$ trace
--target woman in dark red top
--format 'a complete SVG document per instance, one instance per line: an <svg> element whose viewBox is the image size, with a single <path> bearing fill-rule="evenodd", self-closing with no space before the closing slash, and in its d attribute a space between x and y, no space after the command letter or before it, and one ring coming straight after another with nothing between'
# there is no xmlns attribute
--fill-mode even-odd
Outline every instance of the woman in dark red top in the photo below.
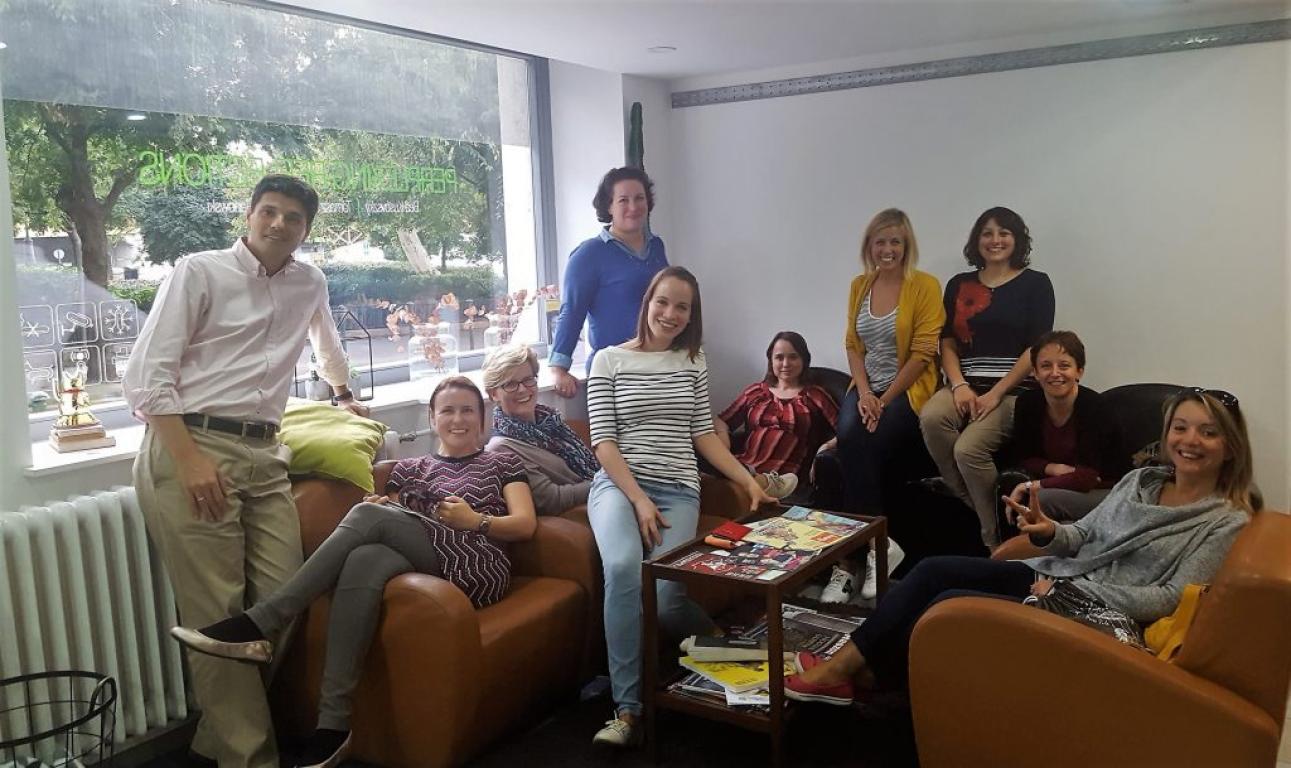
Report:
<svg viewBox="0 0 1291 768"><path fill-rule="evenodd" d="M1081 519L1101 501L1127 468L1118 466L1108 450L1115 443L1115 425L1105 414L1099 393L1080 385L1087 353L1079 337L1071 331L1053 331L1042 336L1030 349L1033 374L1041 388L1018 395L1014 411L1012 440L1006 452L1009 465L1022 467L1031 479L1016 485L1009 496L1016 502L1022 504L1034 485L1049 518L1066 524ZM998 559L1013 559L1035 555L1024 534L1004 543L993 555Z"/></svg>
<svg viewBox="0 0 1291 768"><path fill-rule="evenodd" d="M767 350L767 373L762 381L749 385L715 422L716 434L730 447L730 432L743 428L747 433L743 448L734 456L754 472L780 475L809 473L816 453L825 444L833 445L838 413L837 405L823 388L810 382L807 373L812 358L803 336L793 331L782 331L774 337Z"/></svg>

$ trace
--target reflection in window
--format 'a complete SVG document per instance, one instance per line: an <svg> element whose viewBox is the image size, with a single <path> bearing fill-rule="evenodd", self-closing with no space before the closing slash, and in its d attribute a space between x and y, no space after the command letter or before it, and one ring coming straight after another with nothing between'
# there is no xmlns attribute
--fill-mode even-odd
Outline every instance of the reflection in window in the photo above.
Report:
<svg viewBox="0 0 1291 768"><path fill-rule="evenodd" d="M510 340L538 341L552 297L539 278L534 212L529 60L276 11L207 0L9 0L0 6L0 23L8 48L0 54L7 156L10 170L24 367L32 410L53 406L48 399L69 359L87 368L91 395L97 401L119 397L120 369L162 279L184 254L229 246L244 230L243 215L254 183L267 171L302 176L319 190L323 207L299 256L327 273L333 305L346 307L372 335L375 364L409 364L410 340L431 335L444 340L436 349L467 351Z"/></svg>

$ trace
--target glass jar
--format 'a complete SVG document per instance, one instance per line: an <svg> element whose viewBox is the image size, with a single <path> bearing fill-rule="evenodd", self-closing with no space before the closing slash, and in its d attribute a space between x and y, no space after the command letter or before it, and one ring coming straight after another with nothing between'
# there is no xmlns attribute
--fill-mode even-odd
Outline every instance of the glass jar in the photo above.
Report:
<svg viewBox="0 0 1291 768"><path fill-rule="evenodd" d="M408 345L409 375L411 381L433 376L453 375L459 372L457 340L450 334L440 333L445 323L433 324L427 323L414 326L414 333Z"/></svg>

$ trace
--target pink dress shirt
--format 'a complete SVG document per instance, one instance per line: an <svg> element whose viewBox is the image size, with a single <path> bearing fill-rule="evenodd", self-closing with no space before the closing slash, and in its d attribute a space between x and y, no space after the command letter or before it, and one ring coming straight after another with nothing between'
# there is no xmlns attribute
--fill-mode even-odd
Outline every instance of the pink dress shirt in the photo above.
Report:
<svg viewBox="0 0 1291 768"><path fill-rule="evenodd" d="M198 253L180 259L159 290L130 357L123 380L125 398L138 418L194 412L238 420L280 423L294 376L294 370L308 336L318 361L320 375L333 386L348 382L348 367L330 311L325 277L317 267L291 259L272 277L240 238L230 249Z"/></svg>

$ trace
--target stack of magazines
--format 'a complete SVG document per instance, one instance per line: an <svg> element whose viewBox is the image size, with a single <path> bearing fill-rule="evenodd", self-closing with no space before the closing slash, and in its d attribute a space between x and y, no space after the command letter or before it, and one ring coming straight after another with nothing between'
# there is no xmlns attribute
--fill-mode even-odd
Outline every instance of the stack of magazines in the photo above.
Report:
<svg viewBox="0 0 1291 768"><path fill-rule="evenodd" d="M865 522L803 507L792 507L780 516L752 522L744 526L728 524L714 532L729 538L722 547L715 544L711 550L701 549L678 558L671 565L699 572L729 576L752 580L773 580L800 567L828 547L863 529ZM705 540L714 543L712 536Z"/></svg>
<svg viewBox="0 0 1291 768"><path fill-rule="evenodd" d="M678 662L689 673L668 686L671 692L725 704L733 707L766 710L771 702L767 688L770 670L767 654L768 623L764 619L753 626L723 638L691 637L682 643L683 655ZM841 649L865 619L836 616L785 603L782 607L782 622L785 653L783 675L793 675L792 657L798 651L808 651L827 657Z"/></svg>

